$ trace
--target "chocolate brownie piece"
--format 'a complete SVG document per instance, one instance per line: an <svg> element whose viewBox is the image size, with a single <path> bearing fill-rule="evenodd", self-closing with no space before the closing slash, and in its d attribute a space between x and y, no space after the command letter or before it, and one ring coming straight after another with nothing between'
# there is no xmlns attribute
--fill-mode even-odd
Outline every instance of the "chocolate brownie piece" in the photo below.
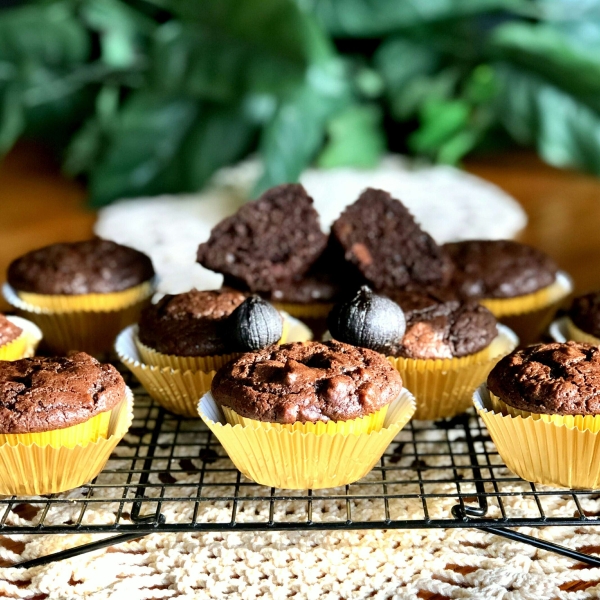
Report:
<svg viewBox="0 0 600 600"><path fill-rule="evenodd" d="M351 420L373 413L394 400L402 389L401 377L383 356L371 350L332 341L328 342L309 342L272 346L261 351L245 354L221 368L217 373L212 383L212 393L217 403L229 407L242 416L262 421L283 423Z"/></svg>
<svg viewBox="0 0 600 600"><path fill-rule="evenodd" d="M126 388L123 378L112 365L99 363L96 359L84 353L76 353L68 357L53 358L41 357L27 358L11 362L0 360L0 433L7 434L40 432L66 428L86 421L100 413L110 410L124 398Z"/></svg>
<svg viewBox="0 0 600 600"><path fill-rule="evenodd" d="M600 337L600 292L595 292L580 296L574 299L568 314L574 324L583 331L595 337Z"/></svg>
<svg viewBox="0 0 600 600"><path fill-rule="evenodd" d="M9 266L7 279L10 285L18 291L52 295L75 295L93 293L108 293L122 291L153 279L154 272L150 258L137 250L99 238L81 242L55 244L32 251L13 261Z"/></svg>
<svg viewBox="0 0 600 600"><path fill-rule="evenodd" d="M419 293L395 291L388 292L388 296L400 305L404 312L406 320L406 331L397 349L393 349L391 355L419 359L440 359L467 356L480 351L487 347L498 335L496 318L488 309L473 301L463 302L453 298L453 292L446 290L439 290L426 293Z"/></svg>
<svg viewBox="0 0 600 600"><path fill-rule="evenodd" d="M320 228L318 215L313 206L313 201L300 184L288 184L271 188L255 201L245 205L234 215L225 219L213 228L209 240L198 247L197 261L207 268L243 282L250 291L267 292L274 288L278 281L292 279L307 272L326 246L327 238Z"/></svg>
<svg viewBox="0 0 600 600"><path fill-rule="evenodd" d="M358 200L348 207L334 223L332 227L333 234L344 249L346 259L356 265L368 281L378 290L388 288L408 288L412 286L443 286L449 281L453 270L451 262L432 237L421 229L405 206L385 191L369 188L361 194Z"/></svg>
<svg viewBox="0 0 600 600"><path fill-rule="evenodd" d="M517 350L500 360L489 375L487 384L490 391L512 407L533 413L571 415L600 414L600 348L589 344L573 342L559 343L540 344Z"/></svg>
<svg viewBox="0 0 600 600"><path fill-rule="evenodd" d="M454 284L463 296L475 298L509 298L535 292L550 285L555 281L558 267L551 258L539 250L524 244L510 240L467 240L443 245L455 264Z"/></svg>
<svg viewBox="0 0 600 600"><path fill-rule="evenodd" d="M227 354L232 351L231 346L233 342L225 331L227 318L246 298L245 294L233 290L223 289L214 291L203 291L193 290L181 294L164 296L158 303L150 305L142 311L139 326L139 338L142 343L164 354L183 356L201 356Z"/></svg>
<svg viewBox="0 0 600 600"><path fill-rule="evenodd" d="M22 333L22 329L7 319L4 315L0 314L0 346L3 346L13 341L19 337Z"/></svg>

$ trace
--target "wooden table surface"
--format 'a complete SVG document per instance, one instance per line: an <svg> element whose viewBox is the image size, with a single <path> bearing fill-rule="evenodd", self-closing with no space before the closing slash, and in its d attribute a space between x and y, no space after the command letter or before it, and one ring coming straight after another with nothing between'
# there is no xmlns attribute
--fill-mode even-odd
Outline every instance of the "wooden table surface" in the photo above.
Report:
<svg viewBox="0 0 600 600"><path fill-rule="evenodd" d="M561 267L573 276L577 291L582 292L600 288L600 179L585 174L552 168L539 161L532 153L514 152L509 154L470 159L466 165L467 170L496 184L513 196L522 204L529 216L529 224L521 236L522 240L540 248L555 258ZM58 241L72 241L89 237L92 233L94 213L86 207L84 186L62 176L58 166L46 150L30 143L22 143L0 162L0 281L3 281L7 266L12 259L28 250Z"/></svg>

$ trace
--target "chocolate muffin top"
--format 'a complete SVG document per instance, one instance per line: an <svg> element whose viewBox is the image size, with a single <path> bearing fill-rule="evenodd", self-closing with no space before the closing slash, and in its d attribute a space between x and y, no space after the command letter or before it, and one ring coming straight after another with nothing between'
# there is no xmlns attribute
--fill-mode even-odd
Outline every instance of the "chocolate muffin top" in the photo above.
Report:
<svg viewBox="0 0 600 600"><path fill-rule="evenodd" d="M572 321L578 328L587 333L596 337L600 337L600 292L595 292L580 296L574 299L568 314Z"/></svg>
<svg viewBox="0 0 600 600"><path fill-rule="evenodd" d="M258 199L245 205L234 215L225 219L213 228L209 240L198 247L197 261L205 267L240 281L251 291L270 291L280 280L290 280L307 272L326 246L327 238L320 228L318 215L313 206L313 201L300 184L287 184L271 188Z"/></svg>
<svg viewBox="0 0 600 600"><path fill-rule="evenodd" d="M211 291L199 291L195 289L185 293L174 295L165 295L158 303L147 306L142 312L139 324L139 338L142 343L164 354L183 356L201 356L226 354L232 351L231 346L232 341L226 336L225 325L227 318L247 298L242 292L226 289Z"/></svg>
<svg viewBox="0 0 600 600"><path fill-rule="evenodd" d="M22 329L7 319L4 315L0 314L0 347L11 342L18 338L22 334Z"/></svg>
<svg viewBox="0 0 600 600"><path fill-rule="evenodd" d="M332 227L332 233L344 249L346 259L356 265L367 280L378 290L389 288L403 288L426 285L443 286L449 281L453 269L450 260L429 234L423 231L403 204L393 198L385 191L369 188L362 193L358 200L348 207L334 223Z"/></svg>
<svg viewBox="0 0 600 600"><path fill-rule="evenodd" d="M404 312L406 320L406 332L392 356L421 359L439 359L468 356L486 348L498 334L496 317L487 309L474 301L462 302L453 298L452 292L441 290L417 293L396 291L386 294L393 300L399 304Z"/></svg>
<svg viewBox="0 0 600 600"><path fill-rule="evenodd" d="M13 261L9 266L7 279L10 285L18 291L52 295L75 295L93 293L108 293L122 291L152 279L154 272L150 258L137 250L106 240L98 238L81 242L55 244L32 251Z"/></svg>
<svg viewBox="0 0 600 600"><path fill-rule="evenodd" d="M489 375L487 384L490 391L512 407L534 413L572 415L600 414L600 348L586 343L567 342L559 343L540 344L517 350L500 360Z"/></svg>
<svg viewBox="0 0 600 600"><path fill-rule="evenodd" d="M257 352L247 353L227 364L218 371L212 383L212 394L219 404L229 407L242 416L262 421L283 423L351 420L373 413L394 400L402 389L401 377L383 356L371 350L332 341L328 342L307 342L273 346Z"/></svg>
<svg viewBox="0 0 600 600"><path fill-rule="evenodd" d="M551 258L539 250L524 244L510 240L468 240L443 245L455 264L454 284L463 296L475 298L510 298L535 292L555 282L558 267Z"/></svg>
<svg viewBox="0 0 600 600"><path fill-rule="evenodd" d="M96 359L84 353L76 353L68 357L53 358L41 357L27 358L15 361L0 361L0 434L33 433L66 428L86 421L100 413L111 409L124 398L126 388L123 378L112 365L99 363Z"/></svg>

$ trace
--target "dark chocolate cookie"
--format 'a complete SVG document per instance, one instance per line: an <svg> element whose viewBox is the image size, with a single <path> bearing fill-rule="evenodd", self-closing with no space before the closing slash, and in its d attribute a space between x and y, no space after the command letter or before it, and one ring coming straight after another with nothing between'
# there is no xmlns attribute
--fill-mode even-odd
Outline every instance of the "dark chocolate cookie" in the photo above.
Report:
<svg viewBox="0 0 600 600"><path fill-rule="evenodd" d="M246 296L240 292L225 289L213 291L200 291L194 290L181 294L164 296L158 303L150 305L143 310L139 325L139 338L142 343L164 354L183 356L201 356L227 354L233 351L232 346L233 340L228 338L225 325L227 317L245 300Z"/></svg>
<svg viewBox="0 0 600 600"><path fill-rule="evenodd" d="M92 357L84 353L77 353L67 357L53 358L35 357L9 362L0 362L0 433L8 434L41 432L69 427L86 421L100 413L110 410L125 397L126 386L122 377L112 365L102 364Z"/></svg>
<svg viewBox="0 0 600 600"><path fill-rule="evenodd" d="M93 293L106 293L122 291L153 279L154 272L150 258L137 250L103 239L94 239L81 242L56 244L32 251L13 261L9 266L8 275L8 283L18 291L52 295L75 295Z"/></svg>
<svg viewBox="0 0 600 600"><path fill-rule="evenodd" d="M403 204L393 198L385 191L369 188L361 194L358 200L348 207L333 224L332 233L344 249L346 259L357 266L367 280L378 290L389 288L395 289L416 286L443 286L449 281L453 269L450 260L429 234L423 231Z"/></svg>
<svg viewBox="0 0 600 600"><path fill-rule="evenodd" d="M480 351L487 347L498 335L496 318L488 309L473 301L464 302L453 298L452 292L443 290L428 293L396 292L388 292L388 296L400 305L404 312L406 320L406 333L392 355L420 359L440 359L467 356Z"/></svg>
<svg viewBox="0 0 600 600"><path fill-rule="evenodd" d="M580 296L574 299L568 314L574 324L584 332L596 337L600 337L600 292L595 292Z"/></svg>
<svg viewBox="0 0 600 600"><path fill-rule="evenodd" d="M0 314L0 346L5 345L13 341L19 337L22 333L22 329L14 324L5 317L4 315Z"/></svg>
<svg viewBox="0 0 600 600"><path fill-rule="evenodd" d="M209 240L198 247L197 261L207 268L244 283L250 291L267 292L273 289L279 281L290 280L306 273L326 246L327 238L320 228L318 215L313 206L313 201L300 184L288 184L272 188L263 194L259 199L244 206L234 215L225 219L213 228Z"/></svg>
<svg viewBox="0 0 600 600"><path fill-rule="evenodd" d="M555 281L558 267L550 257L535 248L510 240L468 240L443 245L455 264L454 286L464 296L474 298L509 298L535 292L550 285Z"/></svg>
<svg viewBox="0 0 600 600"><path fill-rule="evenodd" d="M534 413L572 415L600 414L600 348L586 343L567 342L534 345L514 352L500 360L489 375L487 384L490 391L512 407Z"/></svg>
<svg viewBox="0 0 600 600"><path fill-rule="evenodd" d="M217 372L212 384L212 394L219 404L229 407L242 416L262 421L283 423L351 420L373 413L394 400L402 390L402 382L399 374L383 356L371 350L331 341L327 342L309 342L272 346L261 351L245 354L227 364Z"/></svg>

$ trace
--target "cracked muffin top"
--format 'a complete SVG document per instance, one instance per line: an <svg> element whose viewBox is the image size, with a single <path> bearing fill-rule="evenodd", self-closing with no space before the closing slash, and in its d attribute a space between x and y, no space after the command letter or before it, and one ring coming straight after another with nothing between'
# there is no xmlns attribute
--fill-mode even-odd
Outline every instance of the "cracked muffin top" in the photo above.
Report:
<svg viewBox="0 0 600 600"><path fill-rule="evenodd" d="M13 261L8 268L7 281L16 291L52 295L77 295L95 293L107 293L123 291L152 279L155 273L150 258L138 250L110 241L96 238L87 241L55 244L29 252Z"/></svg>
<svg viewBox="0 0 600 600"><path fill-rule="evenodd" d="M534 345L514 352L500 360L488 377L487 385L490 391L506 403L515 408L534 413L568 415L600 414L600 348L587 343L567 342Z"/></svg>
<svg viewBox="0 0 600 600"><path fill-rule="evenodd" d="M229 407L241 416L262 421L287 424L297 422L344 421L361 417L375 412L394 400L401 393L402 383L400 375L382 355L374 351L334 341L326 342L302 342L269 347L257 352L247 353L227 364L218 371L212 383L212 393L217 403Z"/></svg>
<svg viewBox="0 0 600 600"><path fill-rule="evenodd" d="M86 421L100 413L110 410L124 398L126 388L124 380L112 365L102 364L88 354L80 352L67 357L52 358L36 357L13 361L0 361L0 434L34 433L66 428Z"/></svg>

